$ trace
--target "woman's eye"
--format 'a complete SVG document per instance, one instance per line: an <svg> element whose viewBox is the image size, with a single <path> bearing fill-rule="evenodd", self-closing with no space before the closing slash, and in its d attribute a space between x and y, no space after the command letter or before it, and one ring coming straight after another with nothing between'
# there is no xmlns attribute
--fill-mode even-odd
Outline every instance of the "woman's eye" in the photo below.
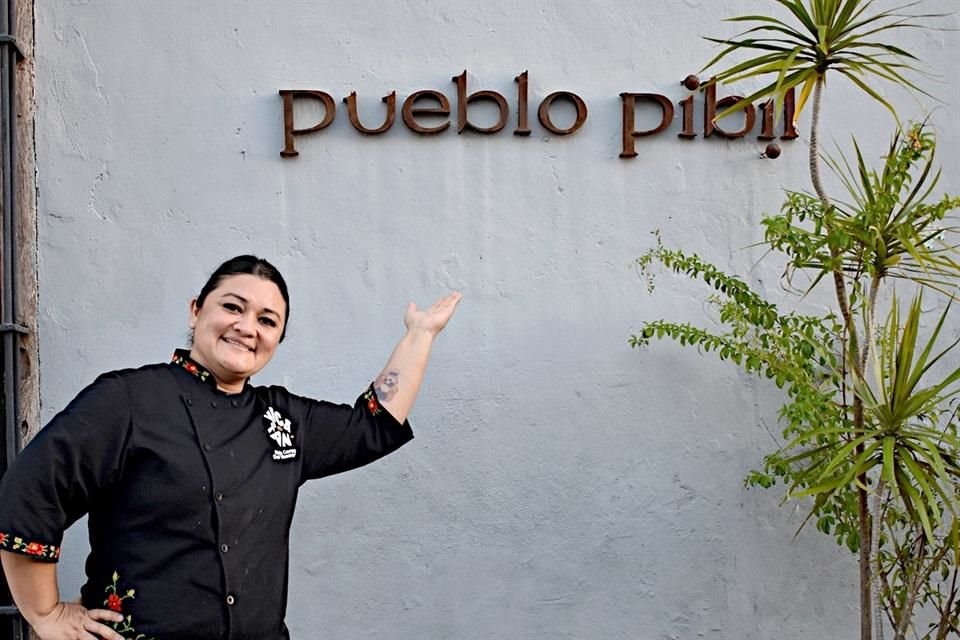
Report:
<svg viewBox="0 0 960 640"><path fill-rule="evenodd" d="M240 309L241 310L239 306L233 303L224 303L223 308L231 312L240 312Z"/></svg>
<svg viewBox="0 0 960 640"><path fill-rule="evenodd" d="M260 319L261 323L265 324L267 326L272 328L277 326L277 324L273 319L268 317L265 317Z"/></svg>

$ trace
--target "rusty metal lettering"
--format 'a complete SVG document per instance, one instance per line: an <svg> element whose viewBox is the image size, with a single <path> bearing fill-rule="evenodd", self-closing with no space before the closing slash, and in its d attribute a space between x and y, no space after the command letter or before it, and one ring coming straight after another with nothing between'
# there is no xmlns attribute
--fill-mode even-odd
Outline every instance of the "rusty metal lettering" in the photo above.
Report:
<svg viewBox="0 0 960 640"><path fill-rule="evenodd" d="M799 135L795 127L795 113L796 109L794 89L792 88L784 95L784 133L779 137L783 140L789 140L796 139Z"/></svg>
<svg viewBox="0 0 960 640"><path fill-rule="evenodd" d="M505 127L509 116L509 109L506 99L500 93L490 90L481 90L468 95L466 86L467 78L467 72L465 69L461 75L452 77L452 81L457 84L458 110L458 134L462 134L465 128L481 134L490 134L497 133ZM470 122L468 116L468 104L481 100L487 100L495 102L499 109L499 119L495 124L489 127L480 127Z"/></svg>
<svg viewBox="0 0 960 640"><path fill-rule="evenodd" d="M408 128L417 133L425 135L431 135L441 133L450 126L449 120L440 125L433 127L426 127L418 123L415 118L419 116L431 116L450 117L450 106L449 101L443 93L432 90L420 90L407 97L401 110L403 121ZM415 107L415 103L421 99L432 99L439 103L438 107L425 108L421 107Z"/></svg>
<svg viewBox="0 0 960 640"><path fill-rule="evenodd" d="M672 103L666 96L650 93L635 93L625 92L620 94L622 101L622 128L623 146L619 158L632 158L637 156L634 138L652 135L659 133L668 127L674 118L674 108ZM635 109L637 101L646 101L653 102L661 107L661 120L657 127L647 130L635 131Z"/></svg>
<svg viewBox="0 0 960 640"><path fill-rule="evenodd" d="M528 71L525 71L514 78L518 85L518 120L517 127L513 133L518 136L529 136L531 132L528 125Z"/></svg>
<svg viewBox="0 0 960 640"><path fill-rule="evenodd" d="M283 101L284 135L284 147L279 154L283 157L294 157L300 154L295 148L294 140L295 136L311 133L324 129L334 121L336 107L333 99L327 92L310 90L278 90ZM298 98L310 98L319 100L323 103L325 111L324 118L317 124L311 127L296 129L294 122L294 101Z"/></svg>
<svg viewBox="0 0 960 640"><path fill-rule="evenodd" d="M355 129L360 132L367 135L377 135L385 132L391 128L395 120L396 104L396 92L394 91L388 95L383 97L382 100L386 105L386 115L384 123L380 126L374 129L365 127L360 121L357 108L357 94L354 90L350 95L342 100L347 106L349 120Z"/></svg>
<svg viewBox="0 0 960 640"><path fill-rule="evenodd" d="M732 139L743 137L753 129L756 119L756 109L751 103L742 108L744 115L744 123L741 129L732 132L724 129L714 122L713 126L713 130L722 137ZM744 98L741 96L728 96L718 101L715 106L722 110L735 104ZM705 133L705 137L709 134Z"/></svg>
<svg viewBox="0 0 960 640"><path fill-rule="evenodd" d="M774 109L774 101L771 99L760 104L761 118L761 131L757 138L760 140L775 140L773 111Z"/></svg>
<svg viewBox="0 0 960 640"><path fill-rule="evenodd" d="M794 122L795 112L795 97L794 88L790 88L784 95L783 110L784 131L780 138L787 140L794 139L798 137ZM762 116L762 123L761 132L758 136L758 140L771 140L776 139L774 115L774 100L771 99L759 105Z"/></svg>
<svg viewBox="0 0 960 640"><path fill-rule="evenodd" d="M682 130L678 133L678 137L690 139L694 138L698 135L694 130L694 94L692 94L678 103L682 109L682 118L683 126Z"/></svg>
<svg viewBox="0 0 960 640"><path fill-rule="evenodd" d="M637 158L636 139L662 133L671 126L678 106L681 111L679 138L693 139L702 133L704 138L738 139L749 135L760 118L758 139L767 142L777 139L780 117L784 120L779 140L797 139L795 90L791 88L783 94L781 115L775 112L775 100L756 105L746 103L736 111L744 118L737 129L723 127L717 121L717 114L741 102L744 98L734 95L718 98L718 84L715 77L701 83L699 76L689 75L679 84L691 92L678 102L658 93L622 92L622 147L619 158ZM283 107L284 145L280 153L284 157L297 157L296 138L330 127L336 117L336 105L330 93L317 90L284 89L279 91ZM468 89L468 70L464 69L462 73L451 78L456 87L457 110L456 123L458 134L469 131L488 136L500 132L510 123L512 108L504 94L491 90L480 90L470 93ZM452 127L451 100L442 91L425 89L408 94L399 108L405 127L420 135L436 135ZM588 106L580 96L570 91L555 91L538 103L537 115L543 130L558 136L570 135L582 128L588 117ZM380 98L385 105L385 114L379 126L365 126L359 114L359 97L355 90L343 99L351 126L359 133L372 136L387 133L395 124L398 108L397 90ZM515 75L517 105L515 136L531 136L529 71ZM469 120L470 105L476 102L487 102L484 106L474 108L475 118L478 110L487 111L490 102L497 105L498 119L489 126L479 126ZM324 112L319 122L310 126L297 126L295 117L309 121L316 116L302 109L312 101L321 101ZM703 91L703 131L696 131L697 91ZM659 121L649 129L637 129L647 126L650 107L659 108ZM572 105L576 116L570 126L558 126L552 118L557 115L563 125L569 117L566 104ZM768 145L762 157L775 158L781 151L779 145ZM556 101L567 103L558 109L553 107ZM643 119L638 123L638 109ZM308 101L298 106L297 100Z"/></svg>
<svg viewBox="0 0 960 640"><path fill-rule="evenodd" d="M753 128L756 118L756 108L751 104L745 105L742 109L745 118L743 127L739 130L733 132L725 130L716 123L717 108L724 109L735 104L743 98L742 96L730 96L717 101L716 94L716 83L712 77L705 90L704 125L704 138L711 137L715 132L721 137L731 139L743 137Z"/></svg>
<svg viewBox="0 0 960 640"><path fill-rule="evenodd" d="M560 91L549 94L541 103L538 110L538 117L542 126L549 131L557 135L568 135L573 133L582 127L588 115L587 107L584 101L577 95L573 93L565 91ZM549 112L553 102L558 99L567 100L573 104L576 110L576 120L571 126L565 129L555 126L551 120Z"/></svg>

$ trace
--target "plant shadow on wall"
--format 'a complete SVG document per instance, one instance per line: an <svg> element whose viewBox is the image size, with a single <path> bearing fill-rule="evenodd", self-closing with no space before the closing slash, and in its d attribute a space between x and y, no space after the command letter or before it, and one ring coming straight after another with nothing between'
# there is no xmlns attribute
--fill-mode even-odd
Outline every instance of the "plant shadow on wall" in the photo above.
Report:
<svg viewBox="0 0 960 640"><path fill-rule="evenodd" d="M783 14L732 17L750 28L735 38L709 39L725 47L706 69L742 52L753 56L717 72L711 83L762 77L770 82L717 117L758 99L775 100L775 114L788 89L801 87L796 114L810 101L809 164L813 193L789 191L779 214L762 218L766 246L785 262L784 282L802 304L807 293L820 285L834 291L835 311L822 315L783 311L749 288L741 278L726 274L698 256L664 247L660 241L635 262L653 292L652 268L657 264L713 287L709 301L719 318L719 332L665 320L647 321L630 344L644 348L654 339L668 338L731 362L787 391L780 413L784 442L745 480L748 486L768 488L784 482L788 499L807 499L811 510L797 534L810 522L859 557L860 640L881 639L886 625L898 640L908 636L940 640L960 634L960 525L957 506L960 495L960 439L957 432L960 377L958 340L945 339L943 326L960 281L952 213L960 204L960 198L933 195L940 173L934 164L935 139L923 124L902 126L893 107L872 84L890 83L923 93L907 76L917 72L914 55L881 39L908 28L922 27L940 15L910 13L915 5L879 12L865 0L775 0ZM881 166L869 167L854 138L849 155L826 156L818 150L821 98L827 77L850 80L867 98L883 104L894 116L897 128ZM823 165L836 173L839 195L827 193L819 176ZM792 286L798 274L808 275L812 284L804 291ZM912 623L920 610L934 621L918 630ZM944 311L925 311L924 303L939 302ZM892 297L879 293L898 281Z"/></svg>

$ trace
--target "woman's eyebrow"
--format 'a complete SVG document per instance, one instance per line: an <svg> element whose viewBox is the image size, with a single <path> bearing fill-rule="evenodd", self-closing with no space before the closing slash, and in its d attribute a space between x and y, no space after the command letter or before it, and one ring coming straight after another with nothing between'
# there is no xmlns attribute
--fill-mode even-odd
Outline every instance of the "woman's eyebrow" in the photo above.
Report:
<svg viewBox="0 0 960 640"><path fill-rule="evenodd" d="M245 298L235 293L229 292L225 292L222 297L228 297L226 296L234 297L246 305L249 301ZM265 307L262 311L265 313L273 314L279 318L280 314L273 310Z"/></svg>

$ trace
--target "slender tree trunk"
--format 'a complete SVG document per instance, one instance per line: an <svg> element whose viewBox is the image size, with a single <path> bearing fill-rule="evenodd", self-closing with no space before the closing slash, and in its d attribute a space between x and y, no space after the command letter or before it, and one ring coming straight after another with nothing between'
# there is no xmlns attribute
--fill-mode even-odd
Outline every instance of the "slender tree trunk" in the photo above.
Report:
<svg viewBox="0 0 960 640"><path fill-rule="evenodd" d="M868 495L865 489L867 478L859 475L858 499L859 533L860 612L861 616L860 635L861 640L873 640L871 593L870 513ZM860 365L860 351L857 333L851 313L844 279L843 266L838 249L830 246L830 254L833 263L831 267L837 302L843 319L849 345L847 352L851 357L851 365L858 370ZM808 164L814 189L822 205L824 216L828 217L832 205L820 178L820 162L818 144L818 131L824 79L820 74L814 87L811 129ZM863 427L863 404L861 399L855 395L853 405L854 427L859 430ZM857 452L862 451L862 445Z"/></svg>
<svg viewBox="0 0 960 640"><path fill-rule="evenodd" d="M872 636L871 559L870 545L866 542L871 539L870 517L867 492L860 487L858 494L859 528L860 534L859 561L861 620L861 640L873 640Z"/></svg>
<svg viewBox="0 0 960 640"><path fill-rule="evenodd" d="M824 214L826 217L832 205L821 180L818 133L824 78L819 76L814 87L808 162L813 187L822 205ZM850 309L843 276L843 269L838 250L830 246L831 259L835 262L832 266L832 273L838 305L852 345L859 354L857 335ZM854 361L854 367L859 364L858 356Z"/></svg>
<svg viewBox="0 0 960 640"><path fill-rule="evenodd" d="M875 489L871 523L871 540L870 551L871 565L874 570L871 588L874 608L873 620L875 624L877 640L884 640L881 591L880 582L879 543L881 527L881 516L885 490L885 485L882 476L878 481Z"/></svg>
<svg viewBox="0 0 960 640"><path fill-rule="evenodd" d="M952 550L951 545L945 544L933 558L925 570L918 566L917 574L910 586L910 590L901 613L895 632L894 640L906 640L912 618L912 613L917 601L921 587L928 582L933 572L943 559L947 552ZM918 559L922 554L918 552ZM920 535L924 535L921 531Z"/></svg>
<svg viewBox="0 0 960 640"><path fill-rule="evenodd" d="M871 593L873 601L873 621L876 632L876 640L884 640L882 605L880 578L879 543L881 528L881 515L885 489L882 473L875 488L871 522L871 538L869 566L873 568L873 574L871 578ZM865 376L868 370L868 361L871 350L874 345L874 334L873 330L876 314L876 301L883 274L879 271L872 276L866 303L866 308L864 334L864 342L861 349L859 364L860 373Z"/></svg>
<svg viewBox="0 0 960 640"><path fill-rule="evenodd" d="M951 621L951 614L957 593L957 568L955 565L953 568L950 596L940 612L940 620L936 640L946 640L948 634L952 628Z"/></svg>
<svg viewBox="0 0 960 640"><path fill-rule="evenodd" d="M867 307L864 343L860 356L859 367L860 374L866 377L867 368L867 362L871 350L874 344L874 334L873 329L876 318L876 302L878 291L882 281L883 275L878 272L872 277L867 299Z"/></svg>

